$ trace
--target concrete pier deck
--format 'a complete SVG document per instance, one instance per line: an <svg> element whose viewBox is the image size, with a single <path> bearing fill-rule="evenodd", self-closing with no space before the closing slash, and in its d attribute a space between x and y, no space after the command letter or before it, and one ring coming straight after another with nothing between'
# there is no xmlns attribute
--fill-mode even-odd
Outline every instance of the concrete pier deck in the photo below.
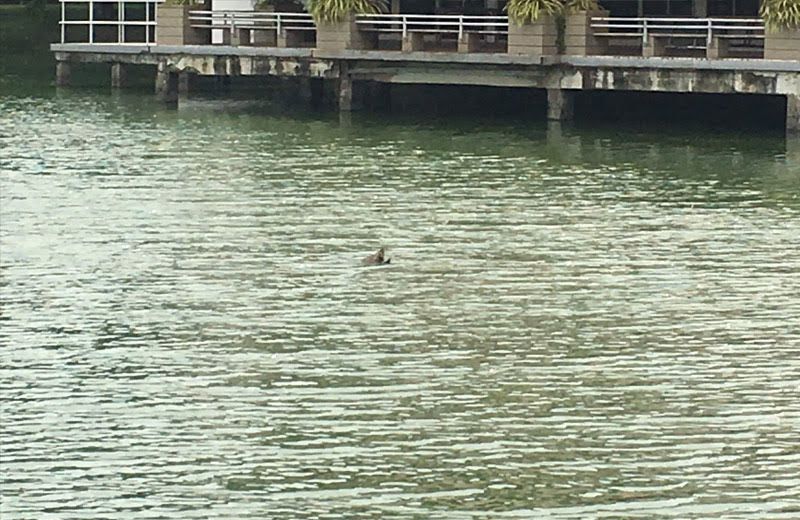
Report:
<svg viewBox="0 0 800 520"><path fill-rule="evenodd" d="M136 45L67 43L51 45L61 73L68 77L70 63L95 63L155 65L162 75L189 72L196 74L232 76L261 75L307 77L340 80L340 106L344 111L354 108L352 82L367 81L386 83L443 84L534 88L563 91L556 95L547 94L562 108L550 106L549 117L553 119L570 118L570 95L579 90L610 90L687 93L754 94L786 96L786 130L800 131L800 60L729 59L599 56L550 56L474 53L371 51L326 51L318 49L211 45Z"/></svg>

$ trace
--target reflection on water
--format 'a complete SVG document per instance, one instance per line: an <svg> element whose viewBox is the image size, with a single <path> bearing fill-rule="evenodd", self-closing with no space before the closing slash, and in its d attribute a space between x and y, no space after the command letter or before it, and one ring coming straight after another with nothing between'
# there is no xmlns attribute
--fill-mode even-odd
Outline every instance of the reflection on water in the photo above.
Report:
<svg viewBox="0 0 800 520"><path fill-rule="evenodd" d="M177 112L162 111L146 97L68 93L55 97L0 97L0 292L2 296L0 370L3 519L52 518L720 518L789 519L799 515L800 341L800 167L797 142L768 137L547 126L541 123L356 117L344 125L335 117L279 113L241 102L190 100ZM358 261L383 244L393 264L365 269Z"/></svg>

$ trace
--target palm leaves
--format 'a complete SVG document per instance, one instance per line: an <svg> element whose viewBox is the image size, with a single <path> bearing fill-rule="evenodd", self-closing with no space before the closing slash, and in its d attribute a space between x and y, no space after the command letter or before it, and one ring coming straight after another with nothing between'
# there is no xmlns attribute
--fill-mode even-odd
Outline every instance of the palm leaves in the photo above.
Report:
<svg viewBox="0 0 800 520"><path fill-rule="evenodd" d="M510 19L519 24L535 21L542 16L562 16L582 11L598 9L600 5L594 0L509 0L505 8Z"/></svg>
<svg viewBox="0 0 800 520"><path fill-rule="evenodd" d="M307 7L309 12L316 21L335 22L343 20L349 13L370 14L381 13L387 11L387 0L310 0Z"/></svg>
<svg viewBox="0 0 800 520"><path fill-rule="evenodd" d="M800 0L763 0L760 9L759 13L764 22L766 29L773 32L782 29L800 29Z"/></svg>
<svg viewBox="0 0 800 520"><path fill-rule="evenodd" d="M567 0L564 4L564 10L565 14L573 14L582 11L591 11L601 9L601 8L597 1L593 0Z"/></svg>
<svg viewBox="0 0 800 520"><path fill-rule="evenodd" d="M561 12L563 8L562 0L510 0L506 5L505 9L510 19L519 24L535 21L542 16L555 15Z"/></svg>

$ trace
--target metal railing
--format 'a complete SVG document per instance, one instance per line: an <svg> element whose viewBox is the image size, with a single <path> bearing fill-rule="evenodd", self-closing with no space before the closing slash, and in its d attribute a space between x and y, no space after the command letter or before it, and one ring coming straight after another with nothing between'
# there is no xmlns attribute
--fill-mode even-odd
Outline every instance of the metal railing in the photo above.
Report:
<svg viewBox="0 0 800 520"><path fill-rule="evenodd" d="M84 41L89 43L148 44L156 42L154 37L157 24L157 5L164 0L61 0L61 42L67 44L69 28L77 26L86 27ZM591 26L594 36L641 39L642 44L647 44L650 37L667 37L695 42L675 45L711 47L714 38L737 39L750 41L764 38L764 24L761 18L591 17ZM356 15L356 22L360 31L378 33L395 33L405 37L410 33L423 33L443 35L456 35L460 40L466 33L497 36L508 35L509 22L507 16L387 14ZM284 31L315 31L316 26L309 13L214 10L191 10L189 14L189 23L194 29L225 30L276 31L280 35Z"/></svg>
<svg viewBox="0 0 800 520"><path fill-rule="evenodd" d="M85 26L88 32L87 39L88 43L148 44L154 41L153 34L157 25L157 10L156 5L164 0L60 0L61 6L61 19L60 23L61 43L66 43L68 28ZM81 4L86 5L85 18L68 18L68 13L73 16ZM133 27L139 30L132 32ZM95 41L99 38L104 41Z"/></svg>
<svg viewBox="0 0 800 520"><path fill-rule="evenodd" d="M723 38L741 38L764 39L764 27L763 20L759 18L674 18L658 17L642 18L620 17L592 17L591 24L595 36L604 37L632 37L641 38L643 44L647 44L649 36L664 37L705 39L705 45L710 46L714 37Z"/></svg>
<svg viewBox="0 0 800 520"><path fill-rule="evenodd" d="M456 34L460 39L466 32L483 34L508 35L508 16L446 15L381 14L373 15L356 15L356 22L361 30L367 32L383 32L398 33L405 37L411 32L416 32L442 34Z"/></svg>
<svg viewBox="0 0 800 520"><path fill-rule="evenodd" d="M189 12L190 27L202 29L218 29L234 31L238 29L257 30L274 30L279 33L284 30L317 30L313 20L308 13L297 13L219 10L208 11L202 10L194 10Z"/></svg>

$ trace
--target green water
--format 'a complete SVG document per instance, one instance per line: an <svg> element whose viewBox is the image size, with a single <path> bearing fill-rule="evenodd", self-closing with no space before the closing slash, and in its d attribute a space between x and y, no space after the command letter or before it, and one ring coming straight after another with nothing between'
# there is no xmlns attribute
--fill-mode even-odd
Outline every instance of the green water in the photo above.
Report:
<svg viewBox="0 0 800 520"><path fill-rule="evenodd" d="M550 125L538 120L386 114L340 118L336 113L290 110L273 101L198 97L183 100L178 111L165 111L146 90L113 94L108 88L54 90L49 67L0 84L0 511L3 520L37 518L427 518L715 518L790 519L800 513L800 399L800 145L779 135L703 129ZM381 268L362 267L359 259L384 245L393 263Z"/></svg>

